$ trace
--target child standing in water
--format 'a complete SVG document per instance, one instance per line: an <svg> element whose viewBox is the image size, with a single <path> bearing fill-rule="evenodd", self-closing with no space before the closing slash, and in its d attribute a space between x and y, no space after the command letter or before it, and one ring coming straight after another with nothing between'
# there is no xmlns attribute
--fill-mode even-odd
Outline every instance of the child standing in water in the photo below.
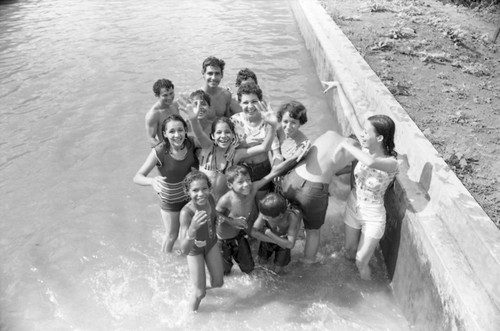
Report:
<svg viewBox="0 0 500 331"><path fill-rule="evenodd" d="M217 244L216 227L216 217L215 201L210 193L211 185L207 176L201 172L197 171L193 171L186 176L184 183L185 189L191 200L182 209L180 213L180 234L181 250L183 254L187 254L188 267L191 280L194 286L194 292L190 302L190 306L193 311L197 311L201 301L206 296L206 278L205 265L208 270L210 277L210 282L211 288L220 287L223 285L223 266L221 253Z"/></svg>
<svg viewBox="0 0 500 331"><path fill-rule="evenodd" d="M280 129L277 132L277 134L280 146L280 153L273 156L276 162L278 163L294 157L299 149L301 151L307 151L311 145L311 141L307 137L299 128L307 122L307 112L305 106L301 103L297 101L290 101L282 105L278 111L277 116L278 121L281 125Z"/></svg>
<svg viewBox="0 0 500 331"><path fill-rule="evenodd" d="M235 165L226 170L227 184L230 190L220 198L217 204L218 221L217 234L221 247L224 265L224 275L228 275L231 271L233 265L232 260L234 259L238 264L242 272L249 273L254 269L254 262L247 237L250 233L254 222L258 215L255 197L259 189L268 182L280 172L279 166L271 169L271 172L258 181L252 183L249 172L246 167L239 165Z"/></svg>
<svg viewBox="0 0 500 331"><path fill-rule="evenodd" d="M183 105L183 109L188 116L195 135L201 147L198 156L200 164L200 171L204 172L209 178L213 184L213 188L212 193L216 201L228 190L226 178L224 174L226 169L232 165L237 163L242 159L254 155L268 151L274 138L277 125L276 117L270 113L264 117L266 122L271 124L265 128L267 131L262 144L257 145L246 148L237 148L237 138L234 129L233 123L226 117L222 117L215 120L212 125L212 131L209 137L201 127L199 112L202 111L200 105L195 99L189 104ZM262 104L257 106L263 108Z"/></svg>
<svg viewBox="0 0 500 331"><path fill-rule="evenodd" d="M267 132L266 127L270 125L264 120L262 107L260 107L262 100L262 91L259 86L251 82L248 82L241 85L237 93L242 111L232 116L231 120L234 124L236 133L240 142L239 148L245 148L262 144ZM269 157L268 152L264 152L242 159L241 163L248 168L252 181L257 181L261 179L269 173L271 169L271 163ZM263 197L271 188L271 183L266 184L257 195L257 199ZM273 154L279 147L279 143L276 136L271 147ZM265 112L273 112L269 110Z"/></svg>
<svg viewBox="0 0 500 331"><path fill-rule="evenodd" d="M339 83L334 82L326 83L329 88L337 87L340 101L345 112L361 145L361 150L352 139L343 141L339 146L359 161L354 169L355 186L352 190L348 199L344 218L345 228L345 245L347 256L356 259L356 265L360 273L361 278L367 280L371 278L369 262L377 246L385 231L386 217L386 212L384 204L384 196L388 187L393 181L397 173L398 167L397 155L394 142L395 125L392 119L385 115L375 115L368 117L363 126L359 122Z"/></svg>
<svg viewBox="0 0 500 331"><path fill-rule="evenodd" d="M181 209L189 200L184 190L183 181L186 175L194 168L198 168L198 164L194 151L194 143L187 135L187 124L181 116L173 114L167 117L163 123L161 131L164 141L152 149L148 157L135 175L133 180L136 184L144 186L152 186L159 196L161 203L161 214L165 229L165 236L162 243L162 252L171 252L174 244L178 236L179 226L179 214ZM156 165L160 175L151 178L147 176Z"/></svg>
<svg viewBox="0 0 500 331"><path fill-rule="evenodd" d="M258 254L259 258L259 263L266 263L274 253L274 261L273 270L279 274L283 273L285 267L291 262L291 250L294 247L298 230L301 220L301 214L299 210L293 208L289 208L285 199L280 195L276 193L268 193L263 199L259 201L259 215L253 226L251 235L260 241Z"/></svg>

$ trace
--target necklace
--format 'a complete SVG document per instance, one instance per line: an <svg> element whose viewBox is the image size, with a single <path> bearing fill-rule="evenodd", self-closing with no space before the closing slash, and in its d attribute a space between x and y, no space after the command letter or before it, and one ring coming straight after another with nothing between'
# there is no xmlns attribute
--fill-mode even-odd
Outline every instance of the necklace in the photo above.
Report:
<svg viewBox="0 0 500 331"><path fill-rule="evenodd" d="M169 153L171 157L177 160L184 160L187 154L187 147L186 149L184 144L180 150L177 150L172 147L169 148Z"/></svg>

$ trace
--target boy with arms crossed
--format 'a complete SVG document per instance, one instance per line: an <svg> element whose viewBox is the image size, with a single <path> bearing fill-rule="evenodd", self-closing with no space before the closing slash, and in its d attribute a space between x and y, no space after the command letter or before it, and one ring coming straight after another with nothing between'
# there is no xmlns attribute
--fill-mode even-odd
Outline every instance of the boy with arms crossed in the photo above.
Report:
<svg viewBox="0 0 500 331"><path fill-rule="evenodd" d="M301 215L300 211L288 207L286 200L280 195L276 193L268 193L259 203L259 215L253 226L251 234L253 237L261 241L259 247L258 255L259 257L259 263L266 263L274 253L274 262L273 271L279 274L284 273L285 266L289 264L291 260L291 250L295 244L297 234L301 219Z"/></svg>

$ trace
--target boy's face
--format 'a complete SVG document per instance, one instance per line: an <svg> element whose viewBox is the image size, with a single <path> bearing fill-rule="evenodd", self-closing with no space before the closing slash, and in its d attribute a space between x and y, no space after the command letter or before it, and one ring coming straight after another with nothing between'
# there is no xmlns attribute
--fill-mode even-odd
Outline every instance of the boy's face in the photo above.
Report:
<svg viewBox="0 0 500 331"><path fill-rule="evenodd" d="M175 89L171 88L168 89L163 87L160 89L160 93L158 98L160 102L163 107L167 107L171 105L173 101L175 96L174 90Z"/></svg>
<svg viewBox="0 0 500 331"><path fill-rule="evenodd" d="M244 195L249 195L251 192L252 187L252 183L249 175L238 175L233 182L234 183L228 183L230 189L237 193Z"/></svg>
<svg viewBox="0 0 500 331"><path fill-rule="evenodd" d="M248 115L252 115L258 112L257 104L258 104L260 100L259 99L257 95L252 93L253 94L242 94L241 97L240 105L244 113Z"/></svg>
<svg viewBox="0 0 500 331"><path fill-rule="evenodd" d="M205 81L207 86L210 87L215 88L213 87L218 87L221 81L223 76L220 67L212 66L207 66L204 73L203 72L203 77Z"/></svg>
<svg viewBox="0 0 500 331"><path fill-rule="evenodd" d="M195 106L198 104L199 104L199 112L197 117L198 119L202 119L206 118L209 112L210 108L210 107L206 101L202 97L196 96L198 97L194 97L191 101L194 107Z"/></svg>

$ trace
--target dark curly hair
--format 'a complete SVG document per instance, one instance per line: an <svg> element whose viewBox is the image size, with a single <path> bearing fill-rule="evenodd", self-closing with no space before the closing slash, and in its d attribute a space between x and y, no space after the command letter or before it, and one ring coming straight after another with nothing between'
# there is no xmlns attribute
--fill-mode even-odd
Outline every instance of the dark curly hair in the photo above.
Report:
<svg viewBox="0 0 500 331"><path fill-rule="evenodd" d="M243 68L245 69L242 69L237 73L235 85L237 87L239 87L243 81L245 81L249 79L253 79L256 85L258 82L256 74L251 70L247 68Z"/></svg>
<svg viewBox="0 0 500 331"><path fill-rule="evenodd" d="M211 100L210 95L209 95L204 91L200 89L191 93L189 97L189 100L192 100L198 97L206 102L207 102L208 106L211 106Z"/></svg>
<svg viewBox="0 0 500 331"><path fill-rule="evenodd" d="M385 154L396 157L397 153L394 151L395 145L394 141L395 129L395 124L393 120L389 116L383 115L372 115L368 119L375 129L375 130L378 135L382 135L385 152Z"/></svg>
<svg viewBox="0 0 500 331"><path fill-rule="evenodd" d="M271 217L275 217L283 213L287 210L287 203L284 197L276 193L272 192L263 197L259 202L259 211L265 216Z"/></svg>
<svg viewBox="0 0 500 331"><path fill-rule="evenodd" d="M188 133L187 135L188 129L187 122L179 115L175 114L172 114L167 117L163 122L161 128L162 132L161 133L165 142L168 148L170 146L167 138L164 133L166 129L168 123L172 121L177 121L182 123L184 128L186 132L186 134L185 138L187 142L189 142Z"/></svg>
<svg viewBox="0 0 500 331"><path fill-rule="evenodd" d="M262 97L263 95L262 91L258 85L252 82L247 82L249 83L242 84L238 89L237 93L238 101L241 102L241 96L244 94L254 94L258 97L259 101L262 101Z"/></svg>
<svg viewBox="0 0 500 331"><path fill-rule="evenodd" d="M277 114L277 118L279 122L281 122L284 114L288 112L290 117L294 119L299 121L300 125L302 125L306 123L308 119L307 120L307 115L306 113L307 111L304 105L298 101L292 100L292 101L282 104L279 109Z"/></svg>
<svg viewBox="0 0 500 331"><path fill-rule="evenodd" d="M172 89L174 88L174 85L170 80L166 79L159 79L154 83L153 88L154 95L157 97L161 96L160 95L161 88Z"/></svg>
<svg viewBox="0 0 500 331"><path fill-rule="evenodd" d="M206 180L209 190L212 186L211 182L210 180L206 174L198 170L194 170L189 173L185 177L183 182L184 188L185 193L188 195L189 190L192 183L197 180Z"/></svg>
<svg viewBox="0 0 500 331"><path fill-rule="evenodd" d="M241 165L231 165L226 171L226 176L227 182L232 184L237 177L241 175L250 177L250 175L247 168Z"/></svg>
<svg viewBox="0 0 500 331"><path fill-rule="evenodd" d="M202 73L205 73L206 69L208 66L219 67L221 70L221 74L223 75L225 65L225 61L221 59L219 59L213 56L210 56L204 60L202 64Z"/></svg>

